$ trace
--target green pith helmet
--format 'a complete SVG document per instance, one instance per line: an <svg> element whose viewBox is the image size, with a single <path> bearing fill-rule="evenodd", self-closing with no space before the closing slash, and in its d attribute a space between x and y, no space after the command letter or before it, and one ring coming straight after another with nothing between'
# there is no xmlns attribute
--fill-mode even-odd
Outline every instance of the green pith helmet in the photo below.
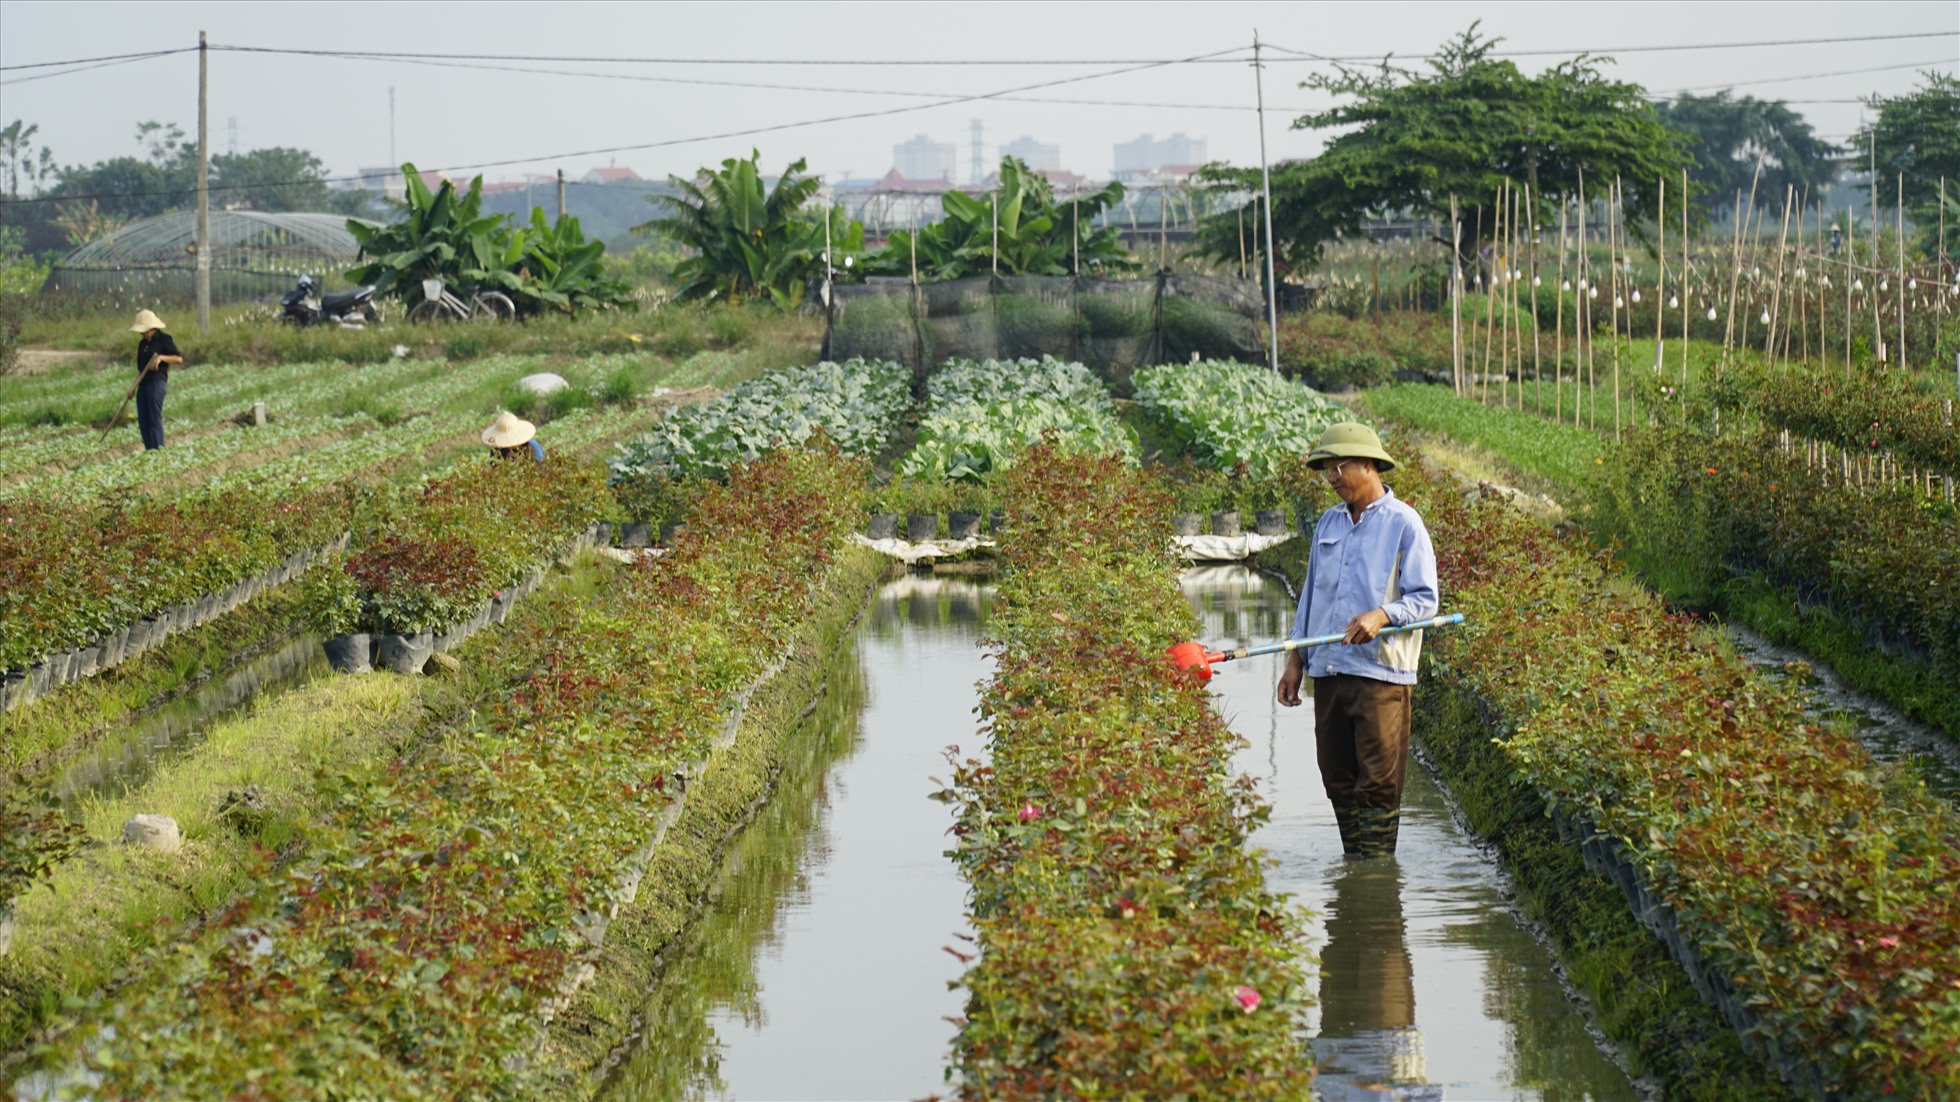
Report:
<svg viewBox="0 0 1960 1102"><path fill-rule="evenodd" d="M1395 467L1395 463L1384 450L1377 434L1367 426L1356 422L1345 422L1329 426L1323 433L1314 449L1308 454L1307 464L1310 469L1318 470L1330 460L1350 458L1370 458L1376 460L1379 471L1389 471Z"/></svg>

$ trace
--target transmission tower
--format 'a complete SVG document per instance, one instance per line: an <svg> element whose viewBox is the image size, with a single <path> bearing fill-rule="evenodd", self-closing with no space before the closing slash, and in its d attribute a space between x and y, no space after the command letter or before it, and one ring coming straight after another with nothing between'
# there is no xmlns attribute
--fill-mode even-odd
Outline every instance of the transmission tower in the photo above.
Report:
<svg viewBox="0 0 1960 1102"><path fill-rule="evenodd" d="M975 118L970 121L970 183L977 185L982 182L984 175L983 168L985 159L984 152L984 127L982 119Z"/></svg>

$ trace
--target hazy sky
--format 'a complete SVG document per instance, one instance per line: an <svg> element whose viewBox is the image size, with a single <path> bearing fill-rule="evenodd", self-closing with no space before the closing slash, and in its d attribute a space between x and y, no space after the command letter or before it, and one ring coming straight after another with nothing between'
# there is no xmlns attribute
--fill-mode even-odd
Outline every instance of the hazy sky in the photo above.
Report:
<svg viewBox="0 0 1960 1102"><path fill-rule="evenodd" d="M204 29L214 44L273 48L621 58L611 63L520 61L471 63L620 75L958 96L980 94L1249 45L1256 27L1267 43L1333 56L1427 52L1478 18L1511 49L1593 50L1608 55L1631 47L1943 32L1933 39L1621 54L1609 71L1660 93L1735 85L1739 92L1791 100L1830 139L1850 134L1864 115L1858 96L1901 93L1918 83L1912 65L1960 68L1960 5L1951 0L1815 3L1521 3L1251 3L721 3L109 2L0 0L0 65L11 66L194 45ZM483 171L492 181L564 167L572 177L611 160L653 177L761 149L768 168L805 155L817 173L875 177L892 166L891 145L921 131L959 146L959 176L967 177L970 119L983 120L989 161L1001 143L1027 134L1060 145L1064 166L1096 176L1109 172L1113 142L1180 131L1208 140L1211 157L1256 164L1258 146L1252 70L1243 64L1180 64L1085 80L1025 95L1182 106L968 102L893 115L594 155L577 154L935 102L932 98L714 86L364 60L221 51L210 57L212 151L227 151L234 119L238 147L297 146L314 151L336 175L389 162L389 86L396 94L395 156L429 168L537 158ZM0 72L0 120L27 119L63 164L135 152L134 123L151 118L195 129L197 56L188 53L41 79L37 69ZM1267 68L1268 146L1274 159L1306 156L1319 146L1313 134L1287 128L1296 113L1325 101L1296 87L1311 67L1295 57ZM1109 61L1103 65L811 65L780 62L826 60L1006 61L1036 58ZM641 64L646 59L773 59L765 65ZM1532 56L1518 62L1533 71L1558 59Z"/></svg>

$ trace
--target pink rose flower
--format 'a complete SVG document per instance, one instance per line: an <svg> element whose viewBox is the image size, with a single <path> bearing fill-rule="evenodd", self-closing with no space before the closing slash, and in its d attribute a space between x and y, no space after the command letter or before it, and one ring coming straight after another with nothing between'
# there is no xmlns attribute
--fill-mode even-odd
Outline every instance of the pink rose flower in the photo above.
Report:
<svg viewBox="0 0 1960 1102"><path fill-rule="evenodd" d="M1021 821L1026 822L1031 821L1039 817L1041 813L1039 809L1029 801L1022 806L1018 813L1018 817Z"/></svg>
<svg viewBox="0 0 1960 1102"><path fill-rule="evenodd" d="M1233 998L1247 1013L1251 1012L1257 1008L1261 1001L1261 996L1252 986L1241 985L1234 991Z"/></svg>

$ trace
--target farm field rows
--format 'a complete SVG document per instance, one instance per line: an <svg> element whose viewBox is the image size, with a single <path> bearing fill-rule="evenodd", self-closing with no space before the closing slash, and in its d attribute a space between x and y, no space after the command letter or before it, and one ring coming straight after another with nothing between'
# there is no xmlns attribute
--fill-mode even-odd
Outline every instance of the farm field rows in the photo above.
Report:
<svg viewBox="0 0 1960 1102"><path fill-rule="evenodd" d="M1343 405L1253 366L1210 362L1137 371L1138 405L1175 452L1148 468L1101 380L1077 363L956 361L929 375L916 405L905 368L863 361L789 368L652 423L637 406L572 408L547 424L546 465L470 463L473 402L508 386L400 370L392 398L424 412L319 446L316 478L293 456L265 456L152 506L158 521L258 535L172 568L185 592L301 540L357 528L354 547L310 573L300 608L315 632L439 633L592 520L686 521L661 554L622 565L585 556L522 615L464 645L461 677L407 683L379 674L315 682L260 703L271 714L310 700L390 731L322 761L317 781L285 778L273 812L242 828L204 806L240 779L239 748L272 735L250 718L158 782L185 811L187 851L211 859L200 916L147 903L160 888L146 866L118 858L99 897L74 847L113 830L148 789L96 806L76 834L64 812L8 803L43 832L6 872L22 946L1 970L16 1001L13 1068L130 1095L316 1092L404 1096L632 1093L596 1070L632 1020L613 1003L684 928L735 822L767 794L776 719L743 720L753 693L787 716L813 688L778 679L857 607L883 569L849 537L870 512L903 499L976 502L1004 511L990 672L980 687L982 755L956 755L938 796L954 809L952 864L969 887L963 1006L950 1031L948 1085L963 1098L1099 1094L1302 1097L1315 1074L1316 980L1307 916L1270 887L1267 861L1246 844L1270 810L1229 769L1242 737L1163 651L1196 630L1164 537L1193 480L1310 519L1335 500L1301 454ZM1608 983L1612 962L1579 977L1631 1067L1690 1094L1775 1078L1856 1097L1928 1096L1960 1083L1945 976L1960 974L1953 809L1806 712L1801 691L1758 674L1612 563L1412 461L1389 481L1430 519L1451 609L1471 623L1432 642L1424 676L1465 705L1480 757L1556 818L1552 853L1608 861L1618 880L1582 873L1665 984ZM1458 433L1560 488L1609 487L1636 445L1427 389L1396 388L1363 397L1400 456L1395 427ZM79 639L109 619L96 594L48 590L37 615L69 617ZM367 442L404 457L385 480L350 494ZM91 918L67 938L33 943L65 900L88 899ZM724 378L726 362L701 356L658 375L666 387ZM1943 605L1885 613L1924 639L1945 629ZM1587 960L1586 931L1543 914L1561 956ZM306 525L255 512L279 494L309 493ZM1670 916L1659 938L1640 929L1622 888ZM1740 431L1724 464L1762 461L1760 440ZM1261 561L1298 580L1297 539ZM110 949L143 914L165 917L125 950ZM1755 488L1768 518L1808 506ZM15 651L59 634L49 623L15 632ZM1861 608L1889 598L1877 567L1863 584ZM1755 543L1798 565L1808 545ZM598 390L613 367L593 365L574 384ZM710 842L684 825L696 814L718 825ZM1670 1057L1666 1030L1700 1039ZM126 976L112 994L91 987L115 968Z"/></svg>

